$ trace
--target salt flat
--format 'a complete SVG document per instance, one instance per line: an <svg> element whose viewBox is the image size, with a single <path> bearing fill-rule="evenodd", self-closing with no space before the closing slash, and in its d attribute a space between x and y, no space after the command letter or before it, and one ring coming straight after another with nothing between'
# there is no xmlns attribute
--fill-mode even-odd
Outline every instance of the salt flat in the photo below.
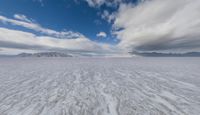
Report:
<svg viewBox="0 0 200 115"><path fill-rule="evenodd" d="M142 58L136 58L0 58L0 115L200 115L200 58Z"/></svg>

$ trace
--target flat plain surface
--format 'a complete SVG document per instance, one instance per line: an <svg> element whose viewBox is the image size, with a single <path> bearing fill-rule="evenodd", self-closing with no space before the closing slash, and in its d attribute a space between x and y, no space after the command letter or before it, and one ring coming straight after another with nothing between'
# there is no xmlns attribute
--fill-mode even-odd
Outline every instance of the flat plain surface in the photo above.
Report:
<svg viewBox="0 0 200 115"><path fill-rule="evenodd" d="M200 115L200 58L6 58L0 58L0 115Z"/></svg>

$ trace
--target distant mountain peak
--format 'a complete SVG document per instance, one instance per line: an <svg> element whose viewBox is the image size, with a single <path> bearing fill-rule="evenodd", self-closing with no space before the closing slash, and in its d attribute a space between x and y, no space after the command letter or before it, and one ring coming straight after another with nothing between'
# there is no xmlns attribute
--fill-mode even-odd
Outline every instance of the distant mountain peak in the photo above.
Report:
<svg viewBox="0 0 200 115"><path fill-rule="evenodd" d="M21 57L71 57L73 56L65 53L57 52L41 52L39 53L21 53L16 56Z"/></svg>

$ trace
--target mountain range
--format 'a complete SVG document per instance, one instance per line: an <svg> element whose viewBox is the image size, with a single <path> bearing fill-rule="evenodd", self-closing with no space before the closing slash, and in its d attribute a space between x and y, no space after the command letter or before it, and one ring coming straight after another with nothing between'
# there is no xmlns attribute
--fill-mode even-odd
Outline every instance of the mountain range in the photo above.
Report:
<svg viewBox="0 0 200 115"><path fill-rule="evenodd" d="M71 57L73 56L65 53L55 52L42 52L38 53L21 53L15 56L20 57Z"/></svg>
<svg viewBox="0 0 200 115"><path fill-rule="evenodd" d="M130 52L131 54L147 57L200 57L200 52L194 52L180 53L165 53L151 52Z"/></svg>

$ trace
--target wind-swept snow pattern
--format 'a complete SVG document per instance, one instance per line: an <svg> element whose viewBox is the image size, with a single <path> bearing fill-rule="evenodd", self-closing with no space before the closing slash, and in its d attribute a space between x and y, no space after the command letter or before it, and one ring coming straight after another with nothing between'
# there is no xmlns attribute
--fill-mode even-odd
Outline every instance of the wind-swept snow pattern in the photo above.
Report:
<svg viewBox="0 0 200 115"><path fill-rule="evenodd" d="M200 113L200 58L6 58L0 58L0 115L199 115Z"/></svg>

